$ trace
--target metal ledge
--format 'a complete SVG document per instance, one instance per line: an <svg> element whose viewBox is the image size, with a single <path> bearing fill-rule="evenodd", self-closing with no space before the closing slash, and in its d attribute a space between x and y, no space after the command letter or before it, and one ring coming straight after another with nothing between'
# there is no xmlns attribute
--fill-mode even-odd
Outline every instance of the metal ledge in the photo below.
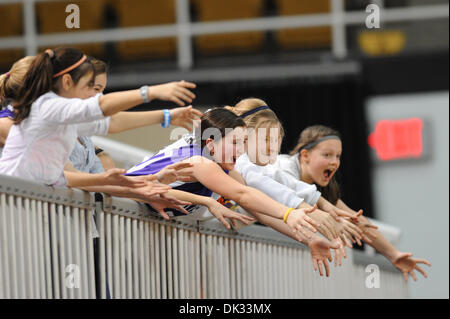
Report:
<svg viewBox="0 0 450 319"><path fill-rule="evenodd" d="M56 188L40 184L27 180L0 174L1 185L0 183L0 193L5 193L5 194L18 196L60 204L67 205L71 205L83 208L95 208L94 194L78 189L62 187L60 188Z"/></svg>

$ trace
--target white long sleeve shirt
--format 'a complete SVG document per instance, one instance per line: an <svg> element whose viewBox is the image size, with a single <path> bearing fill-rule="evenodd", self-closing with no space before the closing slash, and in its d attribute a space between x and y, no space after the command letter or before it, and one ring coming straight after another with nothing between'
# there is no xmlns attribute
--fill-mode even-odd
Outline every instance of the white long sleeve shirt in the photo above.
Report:
<svg viewBox="0 0 450 319"><path fill-rule="evenodd" d="M285 154L281 154L277 156L277 160L272 166L295 178L296 180L300 180L301 174L301 168L300 163L298 158L298 154L290 155Z"/></svg>
<svg viewBox="0 0 450 319"><path fill-rule="evenodd" d="M64 186L66 182L64 176L64 166L74 148L75 143L78 136L106 135L108 131L110 118L104 116L99 105L100 94L88 99L68 98L63 98L52 92L48 92L37 99L32 105L29 116L19 124L12 126L7 138L0 163L0 173L32 180L41 183L48 185Z"/></svg>
<svg viewBox="0 0 450 319"><path fill-rule="evenodd" d="M310 185L295 179L270 165L263 166L259 166L251 162L247 154L244 154L238 158L235 168L242 176L248 186L255 188L261 191L277 201L289 207L297 207L304 201L311 205L315 205L321 194L317 189L315 185Z"/></svg>

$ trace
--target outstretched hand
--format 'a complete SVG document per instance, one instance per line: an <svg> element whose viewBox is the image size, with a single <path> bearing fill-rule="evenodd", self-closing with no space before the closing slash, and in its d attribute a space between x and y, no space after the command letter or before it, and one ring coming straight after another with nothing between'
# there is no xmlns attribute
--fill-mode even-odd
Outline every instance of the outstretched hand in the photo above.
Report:
<svg viewBox="0 0 450 319"><path fill-rule="evenodd" d="M332 257L330 249L338 249L340 245L336 242L330 242L324 239L317 236L314 236L308 243L313 261L314 270L317 271L318 268L321 277L324 273L323 271L323 267L325 268L325 272L327 277L329 277L330 271L329 264L328 266L328 261L332 262Z"/></svg>
<svg viewBox="0 0 450 319"><path fill-rule="evenodd" d="M299 232L307 238L310 239L311 237L310 231L317 232L317 229L322 226L312 218L307 215L317 209L317 205L310 208L298 209L292 211L288 216L286 222L293 230Z"/></svg>
<svg viewBox="0 0 450 319"><path fill-rule="evenodd" d="M413 254L409 253L399 252L392 262L394 266L398 268L403 274L405 280L407 283L410 274L414 281L417 281L417 277L414 271L415 270L419 271L426 279L428 274L417 264L425 264L431 267L431 265L427 260L418 258L411 258Z"/></svg>
<svg viewBox="0 0 450 319"><path fill-rule="evenodd" d="M176 181L190 182L192 177L191 178L192 172L192 163L187 163L179 162L165 167L157 173L155 175L159 182L165 184L170 184Z"/></svg>
<svg viewBox="0 0 450 319"><path fill-rule="evenodd" d="M194 83L188 82L184 81L171 82L164 84L152 86L149 87L149 96L150 100L154 99L158 99L162 100L171 101L181 106L185 106L185 103L183 101L190 103L195 99L195 94L188 89L193 89L197 86Z"/></svg>
<svg viewBox="0 0 450 319"><path fill-rule="evenodd" d="M171 124L183 127L190 131L192 131L192 126L194 125L194 121L199 120L200 118L203 114L202 112L192 107L192 105L188 105L190 106L177 108L170 110L171 120Z"/></svg>
<svg viewBox="0 0 450 319"><path fill-rule="evenodd" d="M190 205L191 203L183 201L178 200L175 198L171 196L165 195L159 195L151 198L152 199L147 200L147 203L151 205L164 219L169 220L170 218L166 212L165 213L164 208L173 208L184 213L185 214L189 214L181 205Z"/></svg>
<svg viewBox="0 0 450 319"><path fill-rule="evenodd" d="M241 214L233 211L216 201L212 201L210 206L208 206L209 211L228 229L232 228L225 218L227 218L231 220L233 227L236 227L235 221L239 221L247 225L251 222L256 221L252 217Z"/></svg>

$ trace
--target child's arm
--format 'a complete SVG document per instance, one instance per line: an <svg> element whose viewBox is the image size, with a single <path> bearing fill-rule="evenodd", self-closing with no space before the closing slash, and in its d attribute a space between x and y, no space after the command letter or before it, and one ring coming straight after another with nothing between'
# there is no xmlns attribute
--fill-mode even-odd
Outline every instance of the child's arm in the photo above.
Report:
<svg viewBox="0 0 450 319"><path fill-rule="evenodd" d="M193 176L203 185L214 192L234 201L247 210L259 212L283 220L284 217L288 225L294 229L301 231L307 228L317 231L318 224L312 219L306 215L309 211L301 209L293 210L286 216L289 207L282 205L263 193L253 188L245 186L236 181L225 173L217 164L203 157L195 156L188 160L193 163Z"/></svg>
<svg viewBox="0 0 450 319"><path fill-rule="evenodd" d="M68 168L64 172L67 182L68 187L96 186L115 185L119 186L132 187L142 187L147 185L147 182L151 182L151 178L146 176L133 177L122 175L127 172L125 169L121 169L115 168L102 173L92 174L76 171L71 171L66 163L66 168ZM155 179L156 177L152 178Z"/></svg>
<svg viewBox="0 0 450 319"><path fill-rule="evenodd" d="M61 97L57 98L47 97L49 100L44 100L40 106L39 111L40 116L45 120L51 123L64 124L74 124L89 123L93 121L104 119L119 112L127 110L144 102L141 93L139 89L125 91L115 92L100 96L99 95L86 99ZM195 88L195 84L188 82L182 81L180 82L172 82L160 85L150 86L148 89L148 101L158 99L172 101L182 106L185 105L183 101L191 102L195 96L189 89Z"/></svg>
<svg viewBox="0 0 450 319"><path fill-rule="evenodd" d="M184 101L191 103L195 96L188 88L192 89L197 86L193 83L181 81L179 82L172 82L164 84L151 86L148 89L148 97L149 101L156 99L171 101L176 103L181 106L185 106ZM115 92L104 95L99 98L99 104L104 116L110 116L119 112L123 111L140 104L143 103L141 94L139 89L126 91Z"/></svg>
<svg viewBox="0 0 450 319"><path fill-rule="evenodd" d="M426 279L427 275L426 272L419 266L416 264L421 263L431 266L431 265L426 259L421 259L411 258L412 254L410 253L403 253L398 250L377 230L374 227L367 218L363 216L359 216L356 225L360 224L365 226L364 236L363 238L367 243L384 256L396 267L401 271L402 271L405 281L408 281L408 274L412 276L415 281L417 280L414 270L419 271ZM340 198L336 206L352 213L355 212L346 205ZM370 241L367 241L367 234L371 237Z"/></svg>
<svg viewBox="0 0 450 319"><path fill-rule="evenodd" d="M200 205L207 207L213 216L214 216L228 229L230 229L230 224L224 218L230 218L234 226L234 220L238 220L247 225L249 221L253 221L253 218L232 211L219 203L211 197L202 196L183 191L173 189L168 191L168 195L174 197L179 200L189 202L193 204Z"/></svg>
<svg viewBox="0 0 450 319"><path fill-rule="evenodd" d="M120 112L113 115L111 117L109 125L108 133L117 133L132 129L156 124L164 122L164 114L163 110L156 110L158 111L134 112ZM184 127L190 131L192 131L191 126L194 120L198 120L203 114L190 106L187 107L182 107L170 110L171 124Z"/></svg>

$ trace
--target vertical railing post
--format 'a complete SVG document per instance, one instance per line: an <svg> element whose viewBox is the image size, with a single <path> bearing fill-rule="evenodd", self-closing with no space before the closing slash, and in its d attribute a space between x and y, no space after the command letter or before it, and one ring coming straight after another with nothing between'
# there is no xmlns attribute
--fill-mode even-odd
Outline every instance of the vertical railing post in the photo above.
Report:
<svg viewBox="0 0 450 319"><path fill-rule="evenodd" d="M345 12L344 11L344 0L330 0L332 16L332 50L333 56L339 59L343 59L347 56L346 33L346 27L344 19Z"/></svg>
<svg viewBox="0 0 450 319"><path fill-rule="evenodd" d="M35 56L38 50L37 45L36 17L35 4L35 0L23 0L23 16L25 36L26 54L28 56Z"/></svg>
<svg viewBox="0 0 450 319"><path fill-rule="evenodd" d="M192 68L193 62L192 52L191 37L190 19L189 4L189 0L176 0L176 6L177 28L178 32L177 33L177 55L178 67L182 70L187 70Z"/></svg>

